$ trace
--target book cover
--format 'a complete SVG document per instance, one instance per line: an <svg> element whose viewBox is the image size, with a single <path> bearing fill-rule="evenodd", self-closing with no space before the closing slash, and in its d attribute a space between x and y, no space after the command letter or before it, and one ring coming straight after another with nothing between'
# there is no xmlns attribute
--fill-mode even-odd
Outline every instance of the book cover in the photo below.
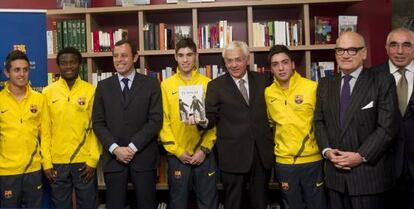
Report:
<svg viewBox="0 0 414 209"><path fill-rule="evenodd" d="M191 30L191 26L189 25L175 25L174 28L174 43L178 43L179 40L183 38L191 38L192 36Z"/></svg>
<svg viewBox="0 0 414 209"><path fill-rule="evenodd" d="M334 75L334 71L335 67L334 66L334 62L329 62L330 61L326 62L318 62L318 64L320 72L320 78L332 76Z"/></svg>
<svg viewBox="0 0 414 209"><path fill-rule="evenodd" d="M189 86L179 86L178 90L179 98L179 104L180 118L182 122L187 122L190 117L194 117L196 121L197 120L203 121L205 119L204 93L203 86L201 85L193 85Z"/></svg>
<svg viewBox="0 0 414 209"><path fill-rule="evenodd" d="M356 32L357 30L357 22L358 16L339 16L338 19L338 32L339 36L342 32L351 31Z"/></svg>
<svg viewBox="0 0 414 209"><path fill-rule="evenodd" d="M332 30L332 21L333 21L331 17L317 16L315 16L315 44L329 44L333 43Z"/></svg>

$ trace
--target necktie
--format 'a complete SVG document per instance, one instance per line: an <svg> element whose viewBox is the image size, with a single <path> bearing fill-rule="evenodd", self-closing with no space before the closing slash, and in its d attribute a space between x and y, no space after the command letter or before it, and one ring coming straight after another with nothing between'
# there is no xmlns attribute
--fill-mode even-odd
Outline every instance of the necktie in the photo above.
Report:
<svg viewBox="0 0 414 209"><path fill-rule="evenodd" d="M128 78L124 78L121 80L124 84L124 87L122 91L123 97L125 102L126 101L128 100L129 92L129 88L128 84L129 80Z"/></svg>
<svg viewBox="0 0 414 209"><path fill-rule="evenodd" d="M343 83L341 91L340 106L340 126L342 129L344 125L345 115L351 99L351 91L349 82L352 78L352 76L350 75L346 75L344 76L343 77Z"/></svg>
<svg viewBox="0 0 414 209"><path fill-rule="evenodd" d="M401 77L397 85L397 93L398 99L399 109L402 115L404 115L406 110L407 103L408 89L408 83L407 79L405 75L406 69L404 68L402 68L397 71L400 73Z"/></svg>
<svg viewBox="0 0 414 209"><path fill-rule="evenodd" d="M244 84L245 82L245 80L244 79L240 79L239 82L239 89L241 93L247 104L249 104L249 100L247 90Z"/></svg>

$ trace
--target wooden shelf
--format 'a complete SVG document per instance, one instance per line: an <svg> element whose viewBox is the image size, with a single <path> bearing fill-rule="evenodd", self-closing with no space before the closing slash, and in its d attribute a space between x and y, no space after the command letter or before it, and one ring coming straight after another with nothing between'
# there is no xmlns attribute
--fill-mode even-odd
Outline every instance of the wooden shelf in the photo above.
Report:
<svg viewBox="0 0 414 209"><path fill-rule="evenodd" d="M327 50L334 49L335 45L333 44L329 44L325 45L313 45L305 46L307 45L299 46L289 46L288 48L293 51L297 51L314 50ZM250 50L250 52L268 52L270 48L271 47L251 47Z"/></svg>
<svg viewBox="0 0 414 209"><path fill-rule="evenodd" d="M148 21L157 24L163 22L170 26L177 24L191 25L192 36L195 43L199 44L198 27L202 25L214 23L220 20L228 20L229 24L233 26L233 40L242 40L248 44L250 51L249 67L252 71L255 65L261 68L267 64L264 54L269 51L269 47L253 47L253 22L277 20L281 18L302 20L302 46L288 46L291 50L298 54L297 66L306 71L306 76L310 78L311 63L318 60L318 53L326 53L316 51L327 50L333 50L335 44L313 45L312 35L314 32L312 28L313 16L317 15L310 12L313 4L326 4L345 3L354 4L363 0L245 0L234 1L199 3L187 3L131 6L125 7L104 7L48 10L47 15L52 20L69 19L73 17L86 19L86 41L87 49L92 48L92 41L91 32L97 30L110 30L119 27L128 29L130 38L137 43L139 58L138 64L140 69L148 68L158 70L172 63L169 56L174 55L175 49L163 50L144 50L144 26ZM199 48L198 52L203 63L222 65L221 55L223 48ZM95 62L94 58L112 57L112 52L86 52L81 55L87 60L89 81L91 81L92 72L99 63ZM56 55L48 55L48 59L56 59ZM152 56L157 56L162 59L151 59ZM268 15L278 11L278 15ZM179 17L170 18L176 13ZM118 16L122 21L116 21ZM164 65L163 61L170 63ZM122 22L127 19L132 21Z"/></svg>
<svg viewBox="0 0 414 209"><path fill-rule="evenodd" d="M141 5L137 6L117 7L107 7L85 8L61 9L55 9L47 11L47 15L67 15L80 14L107 13L116 13L136 11L161 10L180 10L184 9L205 8L215 8L236 7L259 6L282 5L299 5L303 4L324 3L354 2L358 2L363 0L296 0L280 0L276 1L272 0L264 0L262 1L245 1L223 2L216 2L194 3L165 4L157 5Z"/></svg>
<svg viewBox="0 0 414 209"><path fill-rule="evenodd" d="M158 55L173 55L175 54L175 50L171 49L173 50L148 50L140 51L137 53L141 56Z"/></svg>

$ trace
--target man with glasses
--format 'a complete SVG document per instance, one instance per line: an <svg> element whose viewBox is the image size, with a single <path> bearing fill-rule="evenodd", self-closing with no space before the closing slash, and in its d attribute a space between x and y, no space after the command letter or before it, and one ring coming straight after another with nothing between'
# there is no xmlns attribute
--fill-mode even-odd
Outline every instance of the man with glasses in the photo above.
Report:
<svg viewBox="0 0 414 209"><path fill-rule="evenodd" d="M397 28L390 32L387 37L385 48L389 58L387 62L374 68L377 71L389 73L394 77L396 83L397 93L396 103L398 104L395 109L395 128L396 134L395 143L393 147L395 156L394 170L397 183L388 198L390 206L403 209L408 208L414 208L414 152L408 150L414 150L414 96L412 96L414 75L414 64L413 60L414 56L414 33L408 29L404 28Z"/></svg>
<svg viewBox="0 0 414 209"><path fill-rule="evenodd" d="M223 57L228 73L209 82L206 95L206 115L208 119L208 128L213 128L216 124L217 132L217 142L218 160L225 193L224 209L240 209L244 208L261 209L266 209L267 203L267 192L270 170L274 163L273 147L274 146L267 118L266 108L264 96L264 90L267 85L267 81L263 75L248 71L249 55L248 47L246 43L239 41L232 41L223 52ZM244 195L247 197L251 207L246 206L246 204L243 200Z"/></svg>
<svg viewBox="0 0 414 209"><path fill-rule="evenodd" d="M337 39L335 51L336 60L341 71L338 75L322 79L318 86L317 93L317 101L314 122L318 143L323 155L327 160L325 165L326 185L330 199L330 208L339 209L345 208L356 209L384 209L383 201L385 192L391 188L393 182L392 175L392 157L389 152L393 137L394 104L393 99L395 95L395 81L389 73L381 73L365 69L362 64L367 55L364 39L360 34L353 32L345 32Z"/></svg>

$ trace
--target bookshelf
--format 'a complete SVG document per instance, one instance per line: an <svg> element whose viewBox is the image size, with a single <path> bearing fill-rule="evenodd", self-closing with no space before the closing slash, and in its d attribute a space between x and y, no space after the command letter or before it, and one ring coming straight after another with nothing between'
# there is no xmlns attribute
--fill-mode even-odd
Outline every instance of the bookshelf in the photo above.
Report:
<svg viewBox="0 0 414 209"><path fill-rule="evenodd" d="M111 52L92 52L92 41L91 32L98 29L103 30L122 28L128 29L128 38L137 43L140 57L137 66L141 69L148 68L153 71L158 71L163 65L170 66L173 62L174 49L162 50L144 50L144 31L143 27L148 21L155 24L164 23L174 25L191 25L194 42L199 43L198 26L217 22L221 20L227 20L229 25L233 26L233 40L243 40L250 46L250 68L253 69L254 63L261 67L266 65L265 58L269 47L254 47L253 42L253 22L261 21L298 19L302 21L302 45L289 47L299 58L298 67L301 74L309 78L310 74L311 62L321 56L318 56L319 51L326 51L334 48L334 44L315 45L313 34L313 17L319 15L342 15L341 10L354 3L363 0L262 0L260 1L233 1L201 3L164 4L121 7L108 7L65 9L53 9L47 11L49 29L52 22L64 19L84 19L86 24L86 39L87 51L82 54L86 61L88 68L88 79L91 83L92 73L97 69L104 71L115 71L111 64ZM222 48L199 48L199 65L205 64L210 61L215 60L213 64L224 65L221 56ZM48 55L48 59L56 59L56 54ZM326 8L339 8L334 10Z"/></svg>

